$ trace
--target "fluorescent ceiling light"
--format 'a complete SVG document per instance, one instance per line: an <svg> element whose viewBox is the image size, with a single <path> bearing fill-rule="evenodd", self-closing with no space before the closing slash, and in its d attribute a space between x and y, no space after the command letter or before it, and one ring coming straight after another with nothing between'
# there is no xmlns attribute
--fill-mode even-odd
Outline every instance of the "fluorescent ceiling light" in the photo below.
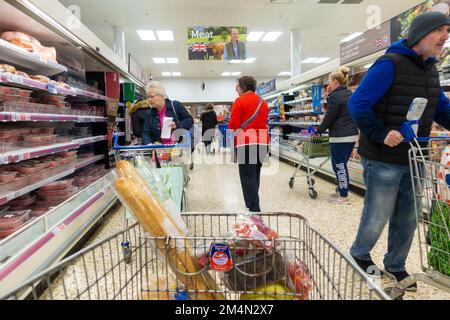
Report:
<svg viewBox="0 0 450 320"><path fill-rule="evenodd" d="M260 40L261 38L265 33L266 32L249 32L247 36L247 41L252 41L256 42Z"/></svg>
<svg viewBox="0 0 450 320"><path fill-rule="evenodd" d="M164 64L166 63L166 59L164 58L153 58L154 63L157 64Z"/></svg>
<svg viewBox="0 0 450 320"><path fill-rule="evenodd" d="M261 41L266 42L272 42L277 40L278 38L282 33L283 32L267 32L265 36L263 37Z"/></svg>
<svg viewBox="0 0 450 320"><path fill-rule="evenodd" d="M181 72L172 72L172 76L181 76Z"/></svg>
<svg viewBox="0 0 450 320"><path fill-rule="evenodd" d="M256 58L248 58L244 60L243 59L242 63L247 64L249 64L255 62Z"/></svg>
<svg viewBox="0 0 450 320"><path fill-rule="evenodd" d="M157 36L160 41L174 41L174 35L172 31L156 31Z"/></svg>
<svg viewBox="0 0 450 320"><path fill-rule="evenodd" d="M231 72L224 72L220 75L223 76L230 76L231 74Z"/></svg>
<svg viewBox="0 0 450 320"><path fill-rule="evenodd" d="M306 64L313 63L319 59L320 58L314 57L310 57L312 58L308 58L302 61L302 63Z"/></svg>
<svg viewBox="0 0 450 320"><path fill-rule="evenodd" d="M242 62L242 60L230 60L230 64L238 64Z"/></svg>
<svg viewBox="0 0 450 320"><path fill-rule="evenodd" d="M324 63L325 62L331 59L327 57L322 57L324 58L320 58L313 62L313 63L318 64Z"/></svg>
<svg viewBox="0 0 450 320"><path fill-rule="evenodd" d="M352 34L351 34L348 36L342 39L341 42L347 42L352 40L363 34L362 32L356 32Z"/></svg>
<svg viewBox="0 0 450 320"><path fill-rule="evenodd" d="M179 63L179 59L177 58L167 58L166 61L167 59L167 63L172 64L177 64Z"/></svg>
<svg viewBox="0 0 450 320"><path fill-rule="evenodd" d="M162 76L170 77L171 76L171 72L161 72Z"/></svg>
<svg viewBox="0 0 450 320"><path fill-rule="evenodd" d="M241 72L233 72L232 71L231 76L240 76L241 74Z"/></svg>
<svg viewBox="0 0 450 320"><path fill-rule="evenodd" d="M142 41L152 41L156 40L156 38L154 32L151 30L137 30L137 32Z"/></svg>
<svg viewBox="0 0 450 320"><path fill-rule="evenodd" d="M287 71L282 71L284 72L281 72L277 75L280 76L291 76L291 72Z"/></svg>

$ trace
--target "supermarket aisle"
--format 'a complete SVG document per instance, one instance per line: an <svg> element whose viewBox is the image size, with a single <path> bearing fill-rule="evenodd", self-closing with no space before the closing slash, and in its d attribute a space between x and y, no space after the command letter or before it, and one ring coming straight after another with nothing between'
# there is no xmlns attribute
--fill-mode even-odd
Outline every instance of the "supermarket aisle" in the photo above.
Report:
<svg viewBox="0 0 450 320"><path fill-rule="evenodd" d="M326 200L329 194L333 193L335 187L332 183L316 178L316 189L319 194L317 201L310 199L307 193L306 181L304 177L297 178L294 189L289 188L288 181L294 169L291 165L275 161L279 168L275 174L268 174L270 168L264 167L261 183L261 207L264 212L289 212L303 215L313 227L319 231L345 252L348 252L358 228L361 210L363 205L363 197L352 193L350 197L352 206L338 206L329 204ZM190 210L194 212L243 212L245 208L239 179L237 165L204 164L195 166L188 189ZM91 242L95 242L123 228L123 209L119 206L116 210L108 219L105 225ZM419 292L415 294L408 293L406 299L450 299L450 296L432 288L420 284ZM416 241L408 260L408 270L415 272L420 272L418 247ZM374 259L381 267L386 245L387 231L374 250ZM387 280L382 280L382 286L386 287L393 284ZM207 162L214 162L214 158L210 157Z"/></svg>

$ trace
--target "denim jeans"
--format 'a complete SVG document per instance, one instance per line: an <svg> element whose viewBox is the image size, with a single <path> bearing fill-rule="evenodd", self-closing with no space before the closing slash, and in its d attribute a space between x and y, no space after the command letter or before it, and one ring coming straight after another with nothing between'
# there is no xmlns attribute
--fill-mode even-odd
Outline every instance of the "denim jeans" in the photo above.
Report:
<svg viewBox="0 0 450 320"><path fill-rule="evenodd" d="M395 165L362 158L361 161L364 168L364 178L367 189L365 196L365 201L358 233L350 251L351 255L359 259L367 261L372 259L370 253L376 244L381 235L386 224L389 222L388 239L388 245L387 252L384 259L384 265L387 270L393 272L405 271L405 264L412 244L417 223L414 204L414 197L409 166Z"/></svg>

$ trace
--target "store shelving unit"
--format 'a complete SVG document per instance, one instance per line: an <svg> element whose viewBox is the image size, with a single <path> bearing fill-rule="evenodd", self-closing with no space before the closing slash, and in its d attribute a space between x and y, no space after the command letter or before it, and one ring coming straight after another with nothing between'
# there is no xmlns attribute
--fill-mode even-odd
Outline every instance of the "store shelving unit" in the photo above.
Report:
<svg viewBox="0 0 450 320"><path fill-rule="evenodd" d="M112 63L120 60L105 50L101 53L88 47L79 33L75 34L65 29L64 24L57 24L61 17L53 17L52 23L48 23L48 18L40 12L35 12L30 7L1 2L0 9L11 15L17 14L17 27L18 31L45 37L52 40L57 52L58 63L46 61L37 54L28 51L0 39L0 63L6 63L30 75L42 75L50 78L50 83L45 83L18 74L0 73L0 86L14 87L52 95L65 96L68 104L80 104L79 108L54 110L50 108L38 108L37 104L22 103L19 109L13 102L0 104L0 127L10 128L11 126L54 127L66 130L73 126L88 127L89 137L76 138L70 141L44 146L31 147L0 148L0 165L7 166L29 160L73 150L83 151L83 154L94 154L88 158L78 158L75 162L56 169L49 169L45 179L16 190L10 190L0 195L0 206L12 200L31 193L49 183L65 178L71 178L83 173L84 169L103 163L106 169L110 168L107 125L110 118L107 112L110 102L115 100L108 94L116 90L106 79L107 70L142 87L143 83L128 73L122 65ZM110 173L94 183L40 217L29 220L23 227L4 239L0 239L0 293L15 284L22 282L27 278L63 258L73 247L106 213L118 200L109 188L115 174ZM92 67L100 67L99 70L82 70L78 68L74 72L63 56L70 45L81 54L74 59L80 59L81 67L88 59ZM113 119L120 127L121 135L126 136L126 117L124 112ZM105 108L103 115L90 111L84 112L84 106ZM14 26L2 26L0 21L0 30L14 30ZM24 26L34 26L37 30L19 30ZM33 110L53 110L48 112L33 113ZM35 7L48 5L42 2ZM89 42L93 39L89 34ZM120 87L118 79L116 87Z"/></svg>

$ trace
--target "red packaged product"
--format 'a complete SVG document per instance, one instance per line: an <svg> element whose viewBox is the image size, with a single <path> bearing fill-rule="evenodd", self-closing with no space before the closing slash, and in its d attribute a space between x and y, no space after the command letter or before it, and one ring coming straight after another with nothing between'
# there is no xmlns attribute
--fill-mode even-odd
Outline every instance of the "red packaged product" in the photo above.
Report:
<svg viewBox="0 0 450 320"><path fill-rule="evenodd" d="M12 135L12 134L11 130L0 130L0 138L6 138L4 139L11 137Z"/></svg>
<svg viewBox="0 0 450 320"><path fill-rule="evenodd" d="M0 229L9 229L16 228L23 225L29 218L29 216L30 210L28 210L24 211L12 212L8 211L0 215Z"/></svg>
<svg viewBox="0 0 450 320"><path fill-rule="evenodd" d="M14 95L20 95L20 89L18 88L10 87L6 87L2 86L1 88L0 86L0 93Z"/></svg>
<svg viewBox="0 0 450 320"><path fill-rule="evenodd" d="M40 128L40 133L48 135L53 135L55 130L55 128L42 128L41 130Z"/></svg>
<svg viewBox="0 0 450 320"><path fill-rule="evenodd" d="M0 238L5 238L11 235L22 228L23 226L23 224L15 228L7 229L0 229Z"/></svg>
<svg viewBox="0 0 450 320"><path fill-rule="evenodd" d="M76 156L77 155L77 151L65 151L58 154L58 155L65 158L72 158Z"/></svg>
<svg viewBox="0 0 450 320"><path fill-rule="evenodd" d="M20 92L20 94L19 95L23 97L29 97L33 91L31 90L25 90L21 89Z"/></svg>
<svg viewBox="0 0 450 320"><path fill-rule="evenodd" d="M17 175L17 172L13 171L5 171L0 173L0 183L7 183L14 182Z"/></svg>
<svg viewBox="0 0 450 320"><path fill-rule="evenodd" d="M73 180L71 179L67 180L64 180L51 183L44 186L40 189L40 191L59 190L63 190L71 188L73 185Z"/></svg>
<svg viewBox="0 0 450 320"><path fill-rule="evenodd" d="M39 167L34 166L30 165L20 165L22 166L17 166L15 169L21 174L25 175L29 175L37 173L42 169Z"/></svg>
<svg viewBox="0 0 450 320"><path fill-rule="evenodd" d="M73 187L69 187L65 189L55 190L39 190L38 192L39 196L47 198L57 196L68 196L72 195L74 191L75 191Z"/></svg>
<svg viewBox="0 0 450 320"><path fill-rule="evenodd" d="M18 210L17 206L18 207L24 207L28 206L32 204L36 201L36 196L33 196L27 195L22 197L21 197L11 201L8 204L15 207L14 210Z"/></svg>

